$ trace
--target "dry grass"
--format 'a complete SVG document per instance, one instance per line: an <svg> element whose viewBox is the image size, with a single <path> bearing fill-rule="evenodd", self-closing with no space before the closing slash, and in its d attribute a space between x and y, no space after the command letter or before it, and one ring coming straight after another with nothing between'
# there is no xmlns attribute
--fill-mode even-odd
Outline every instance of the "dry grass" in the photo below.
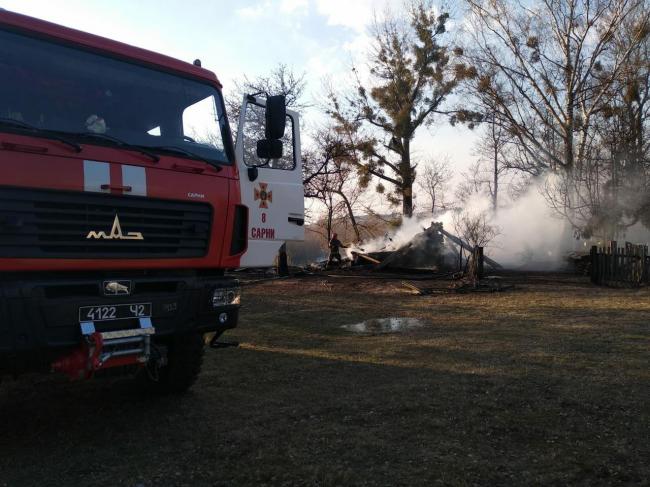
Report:
<svg viewBox="0 0 650 487"><path fill-rule="evenodd" d="M597 289L578 279L533 276L519 279L517 291L502 293L417 297L402 292L399 282L309 278L265 283L246 288L240 328L229 336L242 342L241 348L209 352L203 375L191 395L180 398L145 399L123 381L64 385L52 377L7 383L0 387L0 485L295 485L576 485L647 484L650 477L650 396L650 290ZM426 326L395 335L356 336L340 328L343 324L391 316L422 318Z"/></svg>

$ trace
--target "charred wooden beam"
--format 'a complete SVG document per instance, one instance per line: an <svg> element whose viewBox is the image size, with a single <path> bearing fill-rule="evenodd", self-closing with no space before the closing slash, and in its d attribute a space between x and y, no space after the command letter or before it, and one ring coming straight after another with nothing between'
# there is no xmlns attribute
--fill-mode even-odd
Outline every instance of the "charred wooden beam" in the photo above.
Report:
<svg viewBox="0 0 650 487"><path fill-rule="evenodd" d="M381 261L370 256L369 255L357 252L352 252L352 253L355 257L360 258L375 264L379 264L382 262Z"/></svg>
<svg viewBox="0 0 650 487"><path fill-rule="evenodd" d="M374 270L380 270L388 266L392 262L393 262L401 256L403 255L411 248L412 244L411 241L388 256L382 261L379 264L375 266Z"/></svg>
<svg viewBox="0 0 650 487"><path fill-rule="evenodd" d="M443 235L453 242L461 247L471 253L475 251L470 245L466 243L461 239L441 228L440 231ZM492 259L486 256L483 256L483 261L495 269L502 269L503 267L498 263Z"/></svg>

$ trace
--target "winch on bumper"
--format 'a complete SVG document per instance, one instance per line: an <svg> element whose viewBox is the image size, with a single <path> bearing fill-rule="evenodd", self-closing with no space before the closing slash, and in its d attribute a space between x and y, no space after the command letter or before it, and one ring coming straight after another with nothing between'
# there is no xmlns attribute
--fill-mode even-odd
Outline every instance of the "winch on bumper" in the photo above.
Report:
<svg viewBox="0 0 650 487"><path fill-rule="evenodd" d="M52 363L52 371L65 373L72 379L88 379L98 370L116 367L146 364L151 358L151 339L155 332L150 318L140 318L140 328L105 332L97 332L93 322L81 322L82 341L81 346Z"/></svg>
<svg viewBox="0 0 650 487"><path fill-rule="evenodd" d="M152 354L152 345L162 348L177 336L215 332L219 335L237 325L240 292L237 280L203 271L191 271L178 273L143 271L138 273L112 273L104 275L71 274L4 276L0 282L0 373L15 373L55 369L74 377L105 368L147 362Z"/></svg>

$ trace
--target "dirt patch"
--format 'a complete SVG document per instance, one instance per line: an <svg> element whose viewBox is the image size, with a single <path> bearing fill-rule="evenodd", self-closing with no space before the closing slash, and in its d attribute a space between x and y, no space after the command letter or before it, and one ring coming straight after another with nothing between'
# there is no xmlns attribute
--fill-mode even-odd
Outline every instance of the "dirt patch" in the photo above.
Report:
<svg viewBox="0 0 650 487"><path fill-rule="evenodd" d="M643 485L650 476L650 421L648 385L650 381L650 290L615 290L592 287L583 279L544 275L510 276L517 288L509 293L415 296L403 292L400 281L312 278L273 281L245 287L240 327L226 337L241 342L241 348L208 352L204 372L191 394L180 398L142 398L127 380L70 384L53 377L34 377L0 384L0 485L168 486L261 485L613 485ZM340 325L392 316L416 319L424 324L405 333L374 334L360 337ZM449 285L432 282L425 286Z"/></svg>

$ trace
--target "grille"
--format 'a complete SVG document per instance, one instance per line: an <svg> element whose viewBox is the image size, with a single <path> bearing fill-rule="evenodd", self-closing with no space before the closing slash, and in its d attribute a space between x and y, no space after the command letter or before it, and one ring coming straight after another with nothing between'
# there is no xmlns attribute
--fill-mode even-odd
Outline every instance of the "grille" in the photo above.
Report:
<svg viewBox="0 0 650 487"><path fill-rule="evenodd" d="M184 202L112 194L8 188L0 188L0 258L184 258L205 256L208 250L213 208L208 203ZM103 232L108 237L115 228L116 216L123 236L142 234L142 240L129 239L86 238L90 232Z"/></svg>

